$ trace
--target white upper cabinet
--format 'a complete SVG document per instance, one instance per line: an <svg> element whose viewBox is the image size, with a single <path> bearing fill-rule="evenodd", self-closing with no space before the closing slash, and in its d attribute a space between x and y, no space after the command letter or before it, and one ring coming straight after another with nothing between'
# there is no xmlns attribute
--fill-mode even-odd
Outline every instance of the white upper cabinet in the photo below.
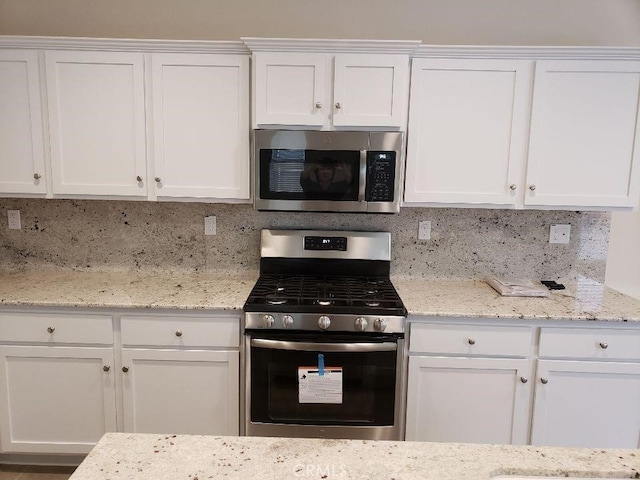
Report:
<svg viewBox="0 0 640 480"><path fill-rule="evenodd" d="M272 128L281 126L318 129L381 128L400 130L406 126L409 80L409 55L419 42L402 42L358 41L242 39L253 52L253 127L258 128Z"/></svg>
<svg viewBox="0 0 640 480"><path fill-rule="evenodd" d="M532 67L531 62L511 60L439 59L417 58L413 61L407 154L405 202L419 202L515 205L522 185L521 180L526 150L526 130L528 123L529 92Z"/></svg>
<svg viewBox="0 0 640 480"><path fill-rule="evenodd" d="M38 53L34 51L18 50L0 50L0 194L42 194L46 193L42 114L38 57Z"/></svg>
<svg viewBox="0 0 640 480"><path fill-rule="evenodd" d="M249 199L249 55L209 54L152 54L152 87L154 166L154 189L156 197L175 197Z"/></svg>
<svg viewBox="0 0 640 480"><path fill-rule="evenodd" d="M640 179L640 130L638 121L640 101L640 61L614 61L586 60L564 61L536 61L527 181L526 205L547 205L631 207L637 202Z"/></svg>
<svg viewBox="0 0 640 480"><path fill-rule="evenodd" d="M45 51L50 134L53 189L54 194L147 196L143 54L139 53L119 52L74 51Z"/></svg>

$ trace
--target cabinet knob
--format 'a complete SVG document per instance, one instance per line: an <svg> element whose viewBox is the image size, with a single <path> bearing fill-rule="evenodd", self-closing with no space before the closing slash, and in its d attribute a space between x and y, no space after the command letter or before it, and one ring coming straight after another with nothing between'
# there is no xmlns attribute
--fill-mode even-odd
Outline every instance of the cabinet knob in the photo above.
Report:
<svg viewBox="0 0 640 480"><path fill-rule="evenodd" d="M142 182L142 180L143 180L141 176L138 175L136 178L138 182Z"/></svg>
<svg viewBox="0 0 640 480"><path fill-rule="evenodd" d="M512 184L509 186L510 190L515 191L517 189L517 185L516 184Z"/></svg>
<svg viewBox="0 0 640 480"><path fill-rule="evenodd" d="M176 337L181 337L183 334L184 333L180 330L177 330L175 333Z"/></svg>
<svg viewBox="0 0 640 480"><path fill-rule="evenodd" d="M542 384L547 384L549 380L547 379L549 378L542 377L540 380Z"/></svg>
<svg viewBox="0 0 640 480"><path fill-rule="evenodd" d="M316 102L315 105L316 109L321 109L323 106L322 102Z"/></svg>
<svg viewBox="0 0 640 480"><path fill-rule="evenodd" d="M602 349L606 349L608 348L608 344L605 342L600 342L599 345Z"/></svg>
<svg viewBox="0 0 640 480"><path fill-rule="evenodd" d="M104 365L103 367L103 371L108 372L109 372L111 367L108 365Z"/></svg>
<svg viewBox="0 0 640 480"><path fill-rule="evenodd" d="M129 371L129 367L125 366L122 367L122 372L127 373Z"/></svg>
<svg viewBox="0 0 640 480"><path fill-rule="evenodd" d="M55 327L50 326L48 327L47 328L47 332L51 334L55 332Z"/></svg>
<svg viewBox="0 0 640 480"><path fill-rule="evenodd" d="M522 377L521 375L520 379L521 383L525 384L529 381L528 380L526 377Z"/></svg>
<svg viewBox="0 0 640 480"><path fill-rule="evenodd" d="M535 191L536 189L536 185L532 184L533 185L529 185L529 190L531 191Z"/></svg>
<svg viewBox="0 0 640 480"><path fill-rule="evenodd" d="M33 177L36 181L37 180L41 179L41 174L37 173L34 173Z"/></svg>
<svg viewBox="0 0 640 480"><path fill-rule="evenodd" d="M162 183L160 182L162 181L160 177L155 177L155 181L158 183Z"/></svg>
<svg viewBox="0 0 640 480"><path fill-rule="evenodd" d="M342 106L340 102L338 102L335 104L335 108L339 110L340 108L341 110Z"/></svg>
<svg viewBox="0 0 640 480"><path fill-rule="evenodd" d="M475 339L469 338L468 340L468 344L470 345L474 345L476 343Z"/></svg>

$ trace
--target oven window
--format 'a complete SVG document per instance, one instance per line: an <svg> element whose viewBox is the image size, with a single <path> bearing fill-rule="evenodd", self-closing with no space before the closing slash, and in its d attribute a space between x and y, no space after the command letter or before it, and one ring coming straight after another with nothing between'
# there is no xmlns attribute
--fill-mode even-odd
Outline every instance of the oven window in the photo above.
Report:
<svg viewBox="0 0 640 480"><path fill-rule="evenodd" d="M384 426L394 424L396 369L396 351L367 352L316 352L285 350L251 347L251 422L312 425ZM342 369L342 394L341 403L300 403L299 390L298 368L317 365L319 353L323 354L325 369L337 367Z"/></svg>
<svg viewBox="0 0 640 480"><path fill-rule="evenodd" d="M334 150L262 149L260 153L260 197L264 199L293 200L333 200L356 201L358 197L360 151Z"/></svg>

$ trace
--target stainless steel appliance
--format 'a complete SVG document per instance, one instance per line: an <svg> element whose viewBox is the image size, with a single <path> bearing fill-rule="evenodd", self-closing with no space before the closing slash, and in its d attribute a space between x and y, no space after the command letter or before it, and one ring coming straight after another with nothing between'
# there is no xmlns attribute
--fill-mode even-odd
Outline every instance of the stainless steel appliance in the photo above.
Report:
<svg viewBox="0 0 640 480"><path fill-rule="evenodd" d="M403 136L402 132L310 131L276 130L253 130L254 206L257 210L346 212L395 213L399 212L401 179L403 160Z"/></svg>
<svg viewBox="0 0 640 480"><path fill-rule="evenodd" d="M245 304L245 396L244 429L246 435L400 440L404 438L405 380L404 330L407 311L389 279L390 259L390 234L385 232L304 231L262 230L260 276Z"/></svg>

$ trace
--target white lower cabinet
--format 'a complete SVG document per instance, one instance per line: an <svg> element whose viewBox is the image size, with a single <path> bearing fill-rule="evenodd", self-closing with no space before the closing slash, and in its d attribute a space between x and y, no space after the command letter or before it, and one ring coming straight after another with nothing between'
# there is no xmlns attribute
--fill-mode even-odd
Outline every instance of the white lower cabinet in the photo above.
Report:
<svg viewBox="0 0 640 480"><path fill-rule="evenodd" d="M0 315L0 376L0 435L3 452L84 454L89 452L104 433L116 430L116 407L113 335L110 316L29 314L4 314Z"/></svg>
<svg viewBox="0 0 640 480"><path fill-rule="evenodd" d="M542 328L540 339L540 356L551 357L538 360L534 405L531 443L535 445L604 448L640 448L640 331L614 328L606 329L584 328L577 329L557 328Z"/></svg>
<svg viewBox="0 0 640 480"><path fill-rule="evenodd" d="M515 444L526 444L528 440L528 421L530 408L532 363L529 357L532 343L532 327L503 327L462 324L423 324L415 323L411 325L408 377L406 440L449 442Z"/></svg>

